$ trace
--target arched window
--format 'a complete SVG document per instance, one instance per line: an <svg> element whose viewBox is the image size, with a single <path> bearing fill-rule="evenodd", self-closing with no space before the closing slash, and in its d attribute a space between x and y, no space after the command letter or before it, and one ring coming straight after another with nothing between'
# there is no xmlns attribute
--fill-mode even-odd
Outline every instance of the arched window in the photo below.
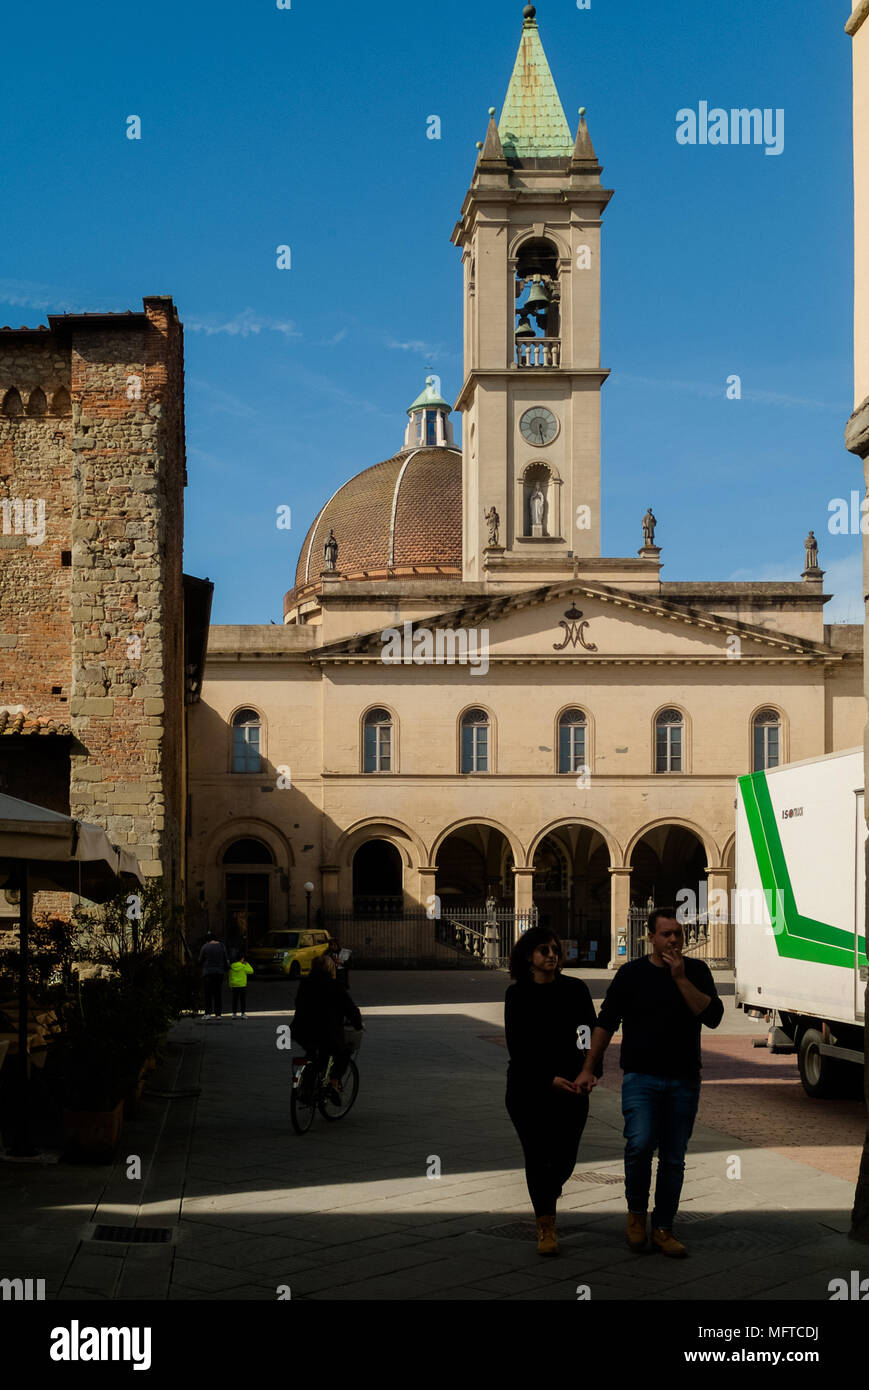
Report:
<svg viewBox="0 0 869 1390"><path fill-rule="evenodd" d="M71 412L71 399L69 391L64 387L60 387L54 393L52 400L52 413L58 416L69 415Z"/></svg>
<svg viewBox="0 0 869 1390"><path fill-rule="evenodd" d="M483 709L473 709L465 713L462 719L461 738L461 773L489 772L489 716Z"/></svg>
<svg viewBox="0 0 869 1390"><path fill-rule="evenodd" d="M656 722L656 773L683 772L683 716L679 710L670 708L663 711L658 715Z"/></svg>
<svg viewBox="0 0 869 1390"><path fill-rule="evenodd" d="M365 717L363 735L363 769L365 773L392 772L392 717L388 711L382 708L376 708L368 712Z"/></svg>
<svg viewBox="0 0 869 1390"><path fill-rule="evenodd" d="M587 717L580 709L571 709L563 713L559 721L558 740L559 759L558 764L559 773L574 773L587 766Z"/></svg>
<svg viewBox="0 0 869 1390"><path fill-rule="evenodd" d="M761 771L779 766L781 757L781 717L775 709L767 708L756 713L753 723L753 771Z"/></svg>
<svg viewBox="0 0 869 1390"><path fill-rule="evenodd" d="M23 414L23 404L21 396L17 388L12 387L7 390L3 399L2 408L2 413L6 416L14 417Z"/></svg>
<svg viewBox="0 0 869 1390"><path fill-rule="evenodd" d="M233 748L232 771L236 773L259 773L261 769L261 720L259 714L251 709L243 709L233 717Z"/></svg>
<svg viewBox="0 0 869 1390"><path fill-rule="evenodd" d="M27 414L31 416L41 416L45 414L47 409L47 400L45 392L38 386L31 391L28 401L27 410Z"/></svg>
<svg viewBox="0 0 869 1390"><path fill-rule="evenodd" d="M228 847L223 856L223 863L228 864L274 864L274 856L270 848L260 840L250 838L235 841Z"/></svg>
<svg viewBox="0 0 869 1390"><path fill-rule="evenodd" d="M223 854L223 867L225 914L225 944L231 960L236 959L239 951L262 943L270 927L270 886L273 875L270 866L274 865L274 856L269 846L253 837L233 841Z"/></svg>

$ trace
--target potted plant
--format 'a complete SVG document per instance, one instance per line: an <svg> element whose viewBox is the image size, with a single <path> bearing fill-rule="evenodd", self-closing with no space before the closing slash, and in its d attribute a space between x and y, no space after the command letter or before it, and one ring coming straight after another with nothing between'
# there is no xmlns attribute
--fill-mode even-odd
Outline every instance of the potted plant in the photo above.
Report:
<svg viewBox="0 0 869 1390"><path fill-rule="evenodd" d="M138 1077L134 1033L118 980L96 978L82 983L75 1003L65 1011L55 1062L59 1072L62 1096L64 1141L63 1159L73 1162L108 1162L112 1160L121 1130L125 1094Z"/></svg>

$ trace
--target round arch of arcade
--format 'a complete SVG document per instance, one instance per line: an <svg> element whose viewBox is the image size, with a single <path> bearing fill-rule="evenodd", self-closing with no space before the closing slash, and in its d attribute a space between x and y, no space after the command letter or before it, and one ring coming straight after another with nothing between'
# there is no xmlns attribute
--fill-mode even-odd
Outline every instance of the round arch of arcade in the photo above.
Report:
<svg viewBox="0 0 869 1390"><path fill-rule="evenodd" d="M324 869L323 897L327 908L347 908L352 904L353 912L392 915L411 905L418 905L418 877L420 865L426 864L426 849L422 840L412 828L397 820L372 817L348 827L339 838L334 851L334 864Z"/></svg>
<svg viewBox="0 0 869 1390"><path fill-rule="evenodd" d="M270 931L288 925L303 889L294 880L295 857L289 840L274 826L257 818L240 818L217 828L207 842L205 858L205 880L194 885L191 913L193 927L190 944L210 930L227 944L254 946Z"/></svg>
<svg viewBox="0 0 869 1390"><path fill-rule="evenodd" d="M681 905L688 903L685 893L693 892L699 904L709 877L707 870L715 869L721 863L715 839L692 821L674 816L659 818L638 830L630 840L625 854L624 867L630 869L630 902L632 906L647 906L651 901L655 904Z"/></svg>
<svg viewBox="0 0 869 1390"><path fill-rule="evenodd" d="M492 817L468 817L451 823L438 834L432 846L430 862L425 875L443 910L481 910L492 897L501 908L521 907L521 883L515 882L510 870L513 863L525 864L525 852L522 843L512 831Z"/></svg>

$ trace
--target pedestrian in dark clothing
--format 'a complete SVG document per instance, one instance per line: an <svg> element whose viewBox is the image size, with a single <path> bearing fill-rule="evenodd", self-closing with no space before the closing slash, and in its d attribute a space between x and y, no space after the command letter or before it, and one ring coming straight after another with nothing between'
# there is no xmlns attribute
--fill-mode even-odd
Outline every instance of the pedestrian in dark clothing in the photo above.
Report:
<svg viewBox="0 0 869 1390"><path fill-rule="evenodd" d="M511 954L510 973L516 982L508 988L505 998L505 1029L509 1058L506 1106L523 1148L527 1185L536 1217L539 1254L558 1253L555 1225L556 1203L576 1164L579 1142L588 1116L589 1098L576 1085L595 1026L595 1012L588 987L580 980L561 975L564 959L561 941L546 928L536 926L520 936Z"/></svg>
<svg viewBox="0 0 869 1390"><path fill-rule="evenodd" d="M333 1061L328 1080L331 1088L337 1095L353 1049L345 1043L344 1032L345 1019L355 1030L362 1030L362 1018L359 1010L348 993L335 979L335 964L327 953L313 959L309 976L299 982L292 1025L292 1036L308 1055L323 1059L331 1055Z"/></svg>
<svg viewBox="0 0 869 1390"><path fill-rule="evenodd" d="M620 1060L623 1071L622 1106L625 1123L625 1173L628 1214L626 1240L635 1252L647 1246L647 1214L653 1153L659 1151L652 1228L652 1245L670 1256L683 1257L687 1248L672 1234L684 1177L685 1156L698 1108L701 1082L701 1025L717 1029L724 1011L708 966L703 961L683 957L684 934L674 908L653 908L648 920L649 955L626 963L616 973L603 1003L580 1085L587 1094L597 1082L593 1072L620 1023L623 1035Z"/></svg>
<svg viewBox="0 0 869 1390"><path fill-rule="evenodd" d="M209 933L199 955L199 962L202 966L203 979L205 995L205 1011L206 1019L214 1017L220 1020L222 1013L222 986L224 977L230 966L223 943L218 941L214 933Z"/></svg>

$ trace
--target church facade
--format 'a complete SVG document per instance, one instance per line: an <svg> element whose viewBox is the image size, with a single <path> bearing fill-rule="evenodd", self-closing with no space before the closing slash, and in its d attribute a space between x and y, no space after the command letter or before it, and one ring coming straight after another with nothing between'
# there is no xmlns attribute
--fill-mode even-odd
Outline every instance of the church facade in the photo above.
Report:
<svg viewBox="0 0 869 1390"><path fill-rule="evenodd" d="M518 927L532 911L578 945L578 959L606 965L623 959L630 909L695 895L699 913L709 904L708 956L723 961L732 953L727 903L733 883L735 778L745 772L855 746L863 737L862 627L824 623L825 592L815 536L795 537L794 578L780 583L666 581L649 497L638 499L636 555L601 555L600 400L608 373L600 361L600 237L609 198L585 118L571 131L544 52L533 6L526 7L517 59L500 119L492 114L452 239L461 256L464 290L464 375L453 409L433 376L410 408L401 448L339 487L311 523L284 603L284 626L212 626L201 699L190 712L189 909L193 923L255 942L271 929L304 925L319 911L361 959L377 956L378 923L415 916L432 935L427 960L447 951L437 925L497 907ZM452 409L463 414L461 450L454 444Z"/></svg>

